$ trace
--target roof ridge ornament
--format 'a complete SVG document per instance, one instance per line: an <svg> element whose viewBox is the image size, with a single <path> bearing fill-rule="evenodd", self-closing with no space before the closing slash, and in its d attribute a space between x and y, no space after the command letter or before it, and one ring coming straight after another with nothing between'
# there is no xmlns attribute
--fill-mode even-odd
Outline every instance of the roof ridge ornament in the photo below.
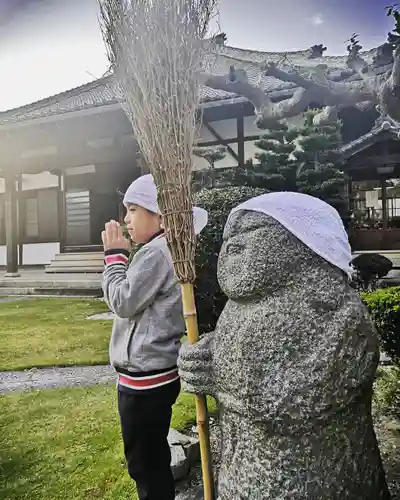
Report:
<svg viewBox="0 0 400 500"><path fill-rule="evenodd" d="M323 57L324 53L327 49L327 47L322 44L318 44L320 45L314 45L310 47L309 52L308 59L317 59Z"/></svg>

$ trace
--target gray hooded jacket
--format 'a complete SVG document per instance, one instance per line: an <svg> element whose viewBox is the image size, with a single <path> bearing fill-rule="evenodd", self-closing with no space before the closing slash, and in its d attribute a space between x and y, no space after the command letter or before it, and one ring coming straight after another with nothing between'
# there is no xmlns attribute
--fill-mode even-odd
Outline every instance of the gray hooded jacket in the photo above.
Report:
<svg viewBox="0 0 400 500"><path fill-rule="evenodd" d="M134 372L146 372L167 369L176 365L180 344L180 340L185 331L181 299L180 285L174 273L172 261L165 237L160 235L142 247L134 256L129 266L127 253L120 250L106 252L106 265L103 275L102 286L105 299L110 309L115 315L110 344L110 362L116 369L120 368Z"/></svg>

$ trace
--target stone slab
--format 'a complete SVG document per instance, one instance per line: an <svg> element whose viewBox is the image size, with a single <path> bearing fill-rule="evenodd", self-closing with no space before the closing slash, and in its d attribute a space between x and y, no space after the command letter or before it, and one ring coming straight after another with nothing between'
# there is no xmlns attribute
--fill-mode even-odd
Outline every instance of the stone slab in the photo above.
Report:
<svg viewBox="0 0 400 500"><path fill-rule="evenodd" d="M93 320L104 321L113 320L114 318L114 314L111 312L107 312L105 313L101 313L90 316L85 319L89 320Z"/></svg>
<svg viewBox="0 0 400 500"><path fill-rule="evenodd" d="M177 500L204 500L203 489L201 485L197 485L199 486L194 487L187 491L177 494L176 499Z"/></svg>
<svg viewBox="0 0 400 500"><path fill-rule="evenodd" d="M200 458L200 449L198 439L182 434L174 429L170 429L168 440L171 451L171 466L175 481L179 481L187 477L193 464L197 462Z"/></svg>

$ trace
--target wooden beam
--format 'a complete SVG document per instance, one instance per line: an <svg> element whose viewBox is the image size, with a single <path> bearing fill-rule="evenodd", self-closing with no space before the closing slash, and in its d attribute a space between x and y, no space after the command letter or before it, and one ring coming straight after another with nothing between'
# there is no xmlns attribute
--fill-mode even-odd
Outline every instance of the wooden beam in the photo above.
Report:
<svg viewBox="0 0 400 500"><path fill-rule="evenodd" d="M72 142L68 141L59 146L59 155L52 157L38 157L26 159L10 158L10 165L4 173L0 173L0 176L5 176L8 172L19 173L39 173L44 171L59 170L63 171L69 168L95 164L100 163L120 163L134 161L137 151L134 143L121 145L118 141L114 147L90 148L84 141L78 142L76 141Z"/></svg>
<svg viewBox="0 0 400 500"><path fill-rule="evenodd" d="M245 161L245 151L244 146L245 142L244 129L244 121L243 114L239 114L237 118L237 127L238 149L238 162L239 166L244 167Z"/></svg>
<svg viewBox="0 0 400 500"><path fill-rule="evenodd" d="M18 232L17 209L16 180L16 177L13 175L5 177L5 217L6 239L6 256L7 260L6 265L6 277L19 277L18 268Z"/></svg>
<svg viewBox="0 0 400 500"><path fill-rule="evenodd" d="M238 138L232 138L230 139L226 139L211 141L202 141L196 144L197 146L202 147L210 147L220 145L224 145L226 146L230 144L236 143L238 142ZM245 136L244 138L244 142L252 142L258 140L262 137L262 131L260 131L260 134L256 135Z"/></svg>
<svg viewBox="0 0 400 500"><path fill-rule="evenodd" d="M220 142L221 146L224 140L212 126L205 120L203 124L210 132L210 133ZM225 144L227 150L232 157L239 163L239 157L233 149L227 144Z"/></svg>
<svg viewBox="0 0 400 500"><path fill-rule="evenodd" d="M400 154L391 154L385 155L381 154L360 159L349 160L348 164L350 168L359 168L378 167L383 166L396 165L400 163Z"/></svg>

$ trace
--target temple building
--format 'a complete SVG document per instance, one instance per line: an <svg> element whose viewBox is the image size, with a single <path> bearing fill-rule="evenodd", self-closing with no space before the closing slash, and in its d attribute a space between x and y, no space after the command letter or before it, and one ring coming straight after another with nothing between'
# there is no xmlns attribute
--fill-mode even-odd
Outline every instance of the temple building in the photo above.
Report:
<svg viewBox="0 0 400 500"><path fill-rule="evenodd" d="M349 189L350 205L352 209L352 221L350 229L350 240L353 250L360 252L377 252L386 256L392 260L395 267L400 268L400 152L399 129L383 118L377 120L372 130L341 148L345 159L347 172L350 178Z"/></svg>
<svg viewBox="0 0 400 500"><path fill-rule="evenodd" d="M19 108L0 113L0 146L1 154L0 177L0 266L5 266L9 276L16 275L20 266L47 265L47 272L100 270L101 231L108 219L121 217L122 211L120 193L142 172L140 158L131 126L122 109L120 96L111 74L85 85ZM375 108L364 111L351 105L341 108L339 116L343 123L342 130L347 171L351 179L349 190L354 210L351 237L354 251L400 251L400 151L397 131L389 123L377 120L379 115ZM220 168L242 165L258 151L253 142L263 133L256 125L253 104L235 92L202 86L200 146L224 145L227 149L226 157L217 164ZM247 81L257 83L273 103L286 103L300 87L297 83L259 74L260 62L267 60L279 65L317 72L322 68L332 82L354 81L360 78L349 69L346 57L326 57L316 46L312 50L281 54L250 51L224 46L213 69L213 75L228 78L233 64L243 60ZM374 66L379 75L391 69L392 62L385 57L379 58L379 49L362 54L364 59ZM98 256L80 268L78 258L74 260L74 255L83 252ZM207 165L204 159L194 157L194 169L202 169ZM300 123L302 118L300 114L287 119L291 124Z"/></svg>

